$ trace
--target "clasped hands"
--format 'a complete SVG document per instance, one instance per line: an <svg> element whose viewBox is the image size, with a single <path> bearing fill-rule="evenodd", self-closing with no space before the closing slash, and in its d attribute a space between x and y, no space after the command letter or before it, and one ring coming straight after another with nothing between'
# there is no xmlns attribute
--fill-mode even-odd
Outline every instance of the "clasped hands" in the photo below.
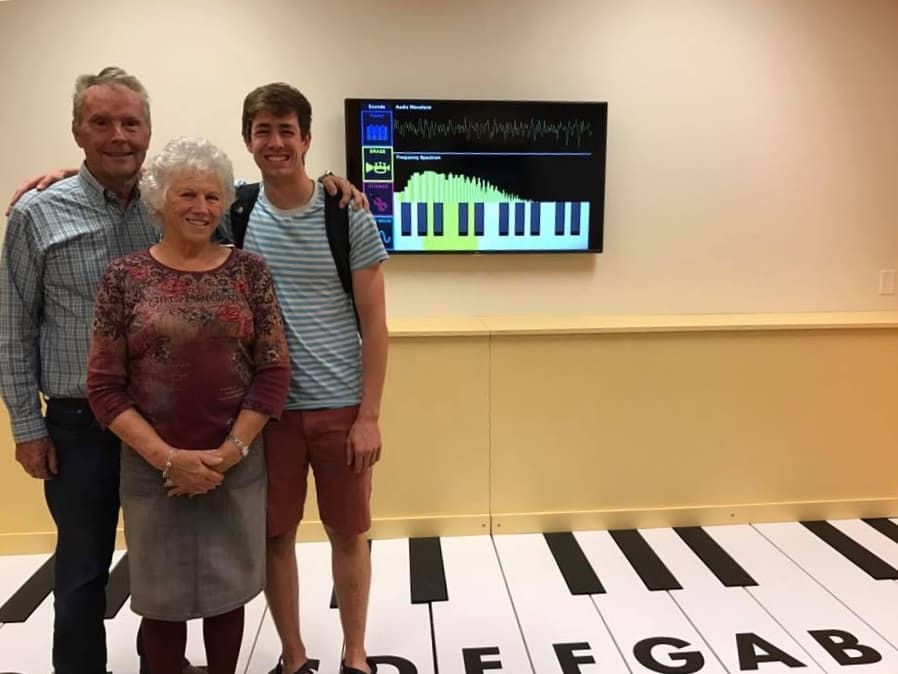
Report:
<svg viewBox="0 0 898 674"><path fill-rule="evenodd" d="M206 494L220 485L223 481L225 473L242 459L240 452L236 447L226 442L216 449L202 450L185 450L177 449L171 456L171 465L168 469L166 479L163 484L169 496L191 496Z"/></svg>

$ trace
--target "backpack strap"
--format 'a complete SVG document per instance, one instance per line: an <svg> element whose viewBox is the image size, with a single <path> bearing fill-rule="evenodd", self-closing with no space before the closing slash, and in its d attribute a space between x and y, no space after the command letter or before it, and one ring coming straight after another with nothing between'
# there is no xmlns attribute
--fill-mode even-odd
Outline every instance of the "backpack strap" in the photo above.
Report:
<svg viewBox="0 0 898 674"><path fill-rule="evenodd" d="M243 248L244 241L250 214L258 198L260 191L260 183L250 183L238 186L236 190L236 200L232 205L230 211L230 218L232 237L235 247L239 248Z"/></svg>
<svg viewBox="0 0 898 674"><path fill-rule="evenodd" d="M339 206L339 196L331 196L325 192L325 227L329 245L341 285L352 303L357 329L361 335L360 321L354 300L351 264L350 258L349 217L348 208ZM251 183L238 186L236 190L236 199L230 210L231 233L235 247L242 248L244 243L250 214L260 194L260 183Z"/></svg>
<svg viewBox="0 0 898 674"><path fill-rule="evenodd" d="M352 304L356 322L357 329L361 335L360 322L354 299L351 263L350 259L349 208L339 206L339 195L333 196L325 192L325 227L331 252L341 284Z"/></svg>

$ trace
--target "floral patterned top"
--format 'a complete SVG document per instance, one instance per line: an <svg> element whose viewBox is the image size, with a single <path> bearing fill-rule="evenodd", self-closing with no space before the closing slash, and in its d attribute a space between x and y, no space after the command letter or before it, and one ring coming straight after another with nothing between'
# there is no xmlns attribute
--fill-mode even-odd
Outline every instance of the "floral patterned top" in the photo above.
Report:
<svg viewBox="0 0 898 674"><path fill-rule="evenodd" d="M99 287L95 303L87 375L88 398L97 418L105 426L128 408L135 408L170 446L186 449L208 449L220 446L242 407L276 417L281 414L289 382L289 360L280 310L268 268L261 257L235 248L224 263L212 270L197 272L179 271L161 264L146 250L116 259L108 266Z"/></svg>

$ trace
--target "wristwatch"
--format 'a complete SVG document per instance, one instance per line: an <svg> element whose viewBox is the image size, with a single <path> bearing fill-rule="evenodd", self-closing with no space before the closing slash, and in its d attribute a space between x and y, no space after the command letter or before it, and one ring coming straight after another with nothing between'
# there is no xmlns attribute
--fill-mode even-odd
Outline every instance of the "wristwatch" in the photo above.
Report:
<svg viewBox="0 0 898 674"><path fill-rule="evenodd" d="M241 439L230 433L226 436L226 440L235 446L240 450L242 458L246 458L249 452L249 446L243 441Z"/></svg>

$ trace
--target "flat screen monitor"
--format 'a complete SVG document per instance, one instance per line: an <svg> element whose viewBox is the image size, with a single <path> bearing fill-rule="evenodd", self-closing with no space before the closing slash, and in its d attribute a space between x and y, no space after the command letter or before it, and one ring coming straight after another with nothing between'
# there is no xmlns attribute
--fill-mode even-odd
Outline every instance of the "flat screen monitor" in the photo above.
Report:
<svg viewBox="0 0 898 674"><path fill-rule="evenodd" d="M392 253L503 253L602 252L607 114L607 102L587 102L391 99L345 99L347 176L365 191L386 248Z"/></svg>

